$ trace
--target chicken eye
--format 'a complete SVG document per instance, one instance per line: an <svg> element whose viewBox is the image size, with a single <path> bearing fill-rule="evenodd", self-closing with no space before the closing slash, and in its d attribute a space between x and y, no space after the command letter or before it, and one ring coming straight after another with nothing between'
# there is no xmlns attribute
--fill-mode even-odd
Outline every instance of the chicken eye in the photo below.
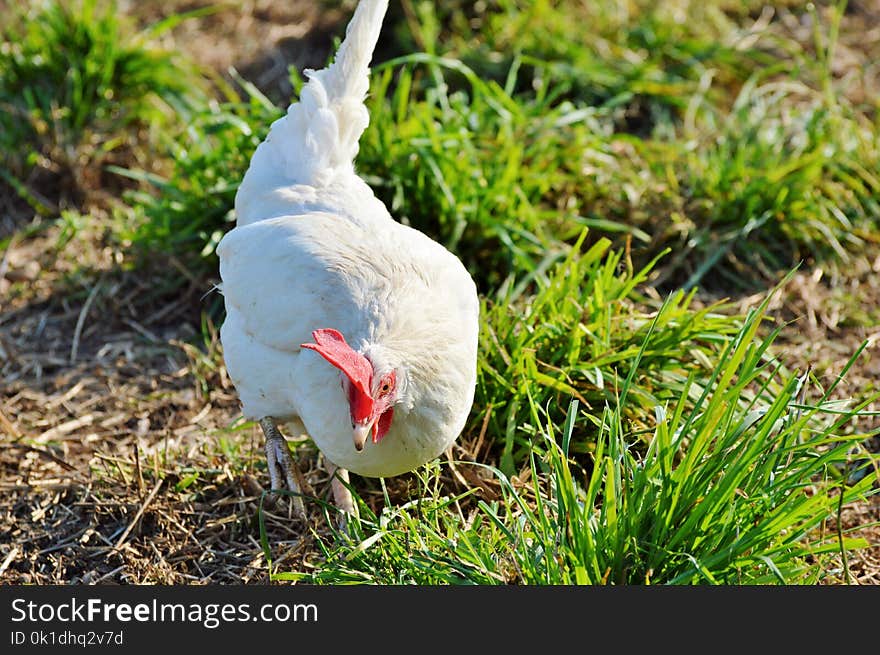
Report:
<svg viewBox="0 0 880 655"><path fill-rule="evenodd" d="M394 389L396 378L395 372L392 372L380 379L380 386L378 390L379 396L384 396L390 393Z"/></svg>

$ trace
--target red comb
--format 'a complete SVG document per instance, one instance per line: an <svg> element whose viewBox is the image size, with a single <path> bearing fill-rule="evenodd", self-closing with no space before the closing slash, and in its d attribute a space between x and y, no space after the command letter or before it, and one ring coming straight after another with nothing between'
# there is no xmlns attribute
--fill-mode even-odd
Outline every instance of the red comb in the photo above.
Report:
<svg viewBox="0 0 880 655"><path fill-rule="evenodd" d="M365 396L370 397L370 385L373 371L370 362L362 355L353 350L346 342L343 336L339 331L332 329L319 329L312 332L315 343L309 343L301 344L301 348L311 349L315 351L344 373L355 387Z"/></svg>

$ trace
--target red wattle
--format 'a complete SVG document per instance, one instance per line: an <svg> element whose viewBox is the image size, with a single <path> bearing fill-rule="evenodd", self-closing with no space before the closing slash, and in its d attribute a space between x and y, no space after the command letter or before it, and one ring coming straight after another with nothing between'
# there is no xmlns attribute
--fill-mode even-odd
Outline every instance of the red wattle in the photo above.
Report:
<svg viewBox="0 0 880 655"><path fill-rule="evenodd" d="M376 443L387 433L390 428L392 423L394 410L393 408L388 408L381 416L374 426L373 438L373 442Z"/></svg>

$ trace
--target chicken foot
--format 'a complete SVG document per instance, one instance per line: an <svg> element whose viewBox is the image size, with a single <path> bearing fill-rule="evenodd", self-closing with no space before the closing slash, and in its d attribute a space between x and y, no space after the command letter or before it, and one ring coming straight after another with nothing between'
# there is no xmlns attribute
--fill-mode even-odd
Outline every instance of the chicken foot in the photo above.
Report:
<svg viewBox="0 0 880 655"><path fill-rule="evenodd" d="M265 448L272 490L286 489L297 495L292 496L293 509L298 518L305 518L306 514L303 500L300 494L305 486L301 471L292 456L286 441L272 417L263 417L259 422L266 439ZM348 470L339 467L325 457L325 462L331 481L331 488L335 506L341 510L339 527L344 527L347 516L358 516L358 510L348 485L350 483Z"/></svg>
<svg viewBox="0 0 880 655"><path fill-rule="evenodd" d="M306 513L303 500L301 495L304 485L301 471L293 459L285 438L279 430L273 418L264 416L259 422L265 436L265 449L272 491L285 488L295 494L291 499L294 513L300 518L305 519Z"/></svg>

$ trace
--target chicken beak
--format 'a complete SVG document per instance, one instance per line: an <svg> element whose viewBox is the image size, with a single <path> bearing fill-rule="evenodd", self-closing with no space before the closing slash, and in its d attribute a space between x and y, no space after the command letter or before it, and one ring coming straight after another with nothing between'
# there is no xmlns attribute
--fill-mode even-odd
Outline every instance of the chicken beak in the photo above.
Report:
<svg viewBox="0 0 880 655"><path fill-rule="evenodd" d="M356 424L353 429L353 436L354 446L358 453L362 451L368 438L372 433L374 421L367 420L362 423Z"/></svg>

